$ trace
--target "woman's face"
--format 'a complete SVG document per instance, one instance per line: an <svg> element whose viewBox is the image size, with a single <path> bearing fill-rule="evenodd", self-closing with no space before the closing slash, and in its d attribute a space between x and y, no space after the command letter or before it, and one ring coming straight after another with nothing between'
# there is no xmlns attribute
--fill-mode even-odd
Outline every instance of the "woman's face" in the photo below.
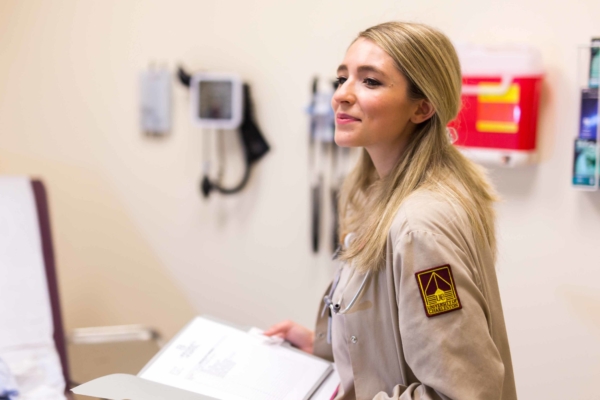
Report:
<svg viewBox="0 0 600 400"><path fill-rule="evenodd" d="M344 59L337 72L339 85L332 99L332 105L336 118L335 142L341 147L365 147L373 158L374 153L381 153L381 150L402 148L403 144L415 125L411 120L419 107L419 102L409 99L407 95L408 82L395 65L394 61L386 52L373 42L364 38L359 38L348 49Z"/></svg>

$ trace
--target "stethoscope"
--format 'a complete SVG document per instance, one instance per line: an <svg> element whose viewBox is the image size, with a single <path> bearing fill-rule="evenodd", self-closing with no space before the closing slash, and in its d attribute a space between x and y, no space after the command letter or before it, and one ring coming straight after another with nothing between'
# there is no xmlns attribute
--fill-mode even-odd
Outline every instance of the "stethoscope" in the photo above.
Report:
<svg viewBox="0 0 600 400"><path fill-rule="evenodd" d="M338 286L342 271L344 267L343 263L338 269L328 294L324 296L324 306L321 315L323 317L328 308L329 310L327 338L327 343L331 345L332 339L332 320L333 314L339 314L337 315L345 314L353 307L363 290L370 275L371 270L366 273L357 291L348 304L342 309L340 304L333 301L333 294ZM354 233L351 233L346 236L344 243L345 247L347 247L354 237ZM334 255L334 260L337 256L337 251Z"/></svg>

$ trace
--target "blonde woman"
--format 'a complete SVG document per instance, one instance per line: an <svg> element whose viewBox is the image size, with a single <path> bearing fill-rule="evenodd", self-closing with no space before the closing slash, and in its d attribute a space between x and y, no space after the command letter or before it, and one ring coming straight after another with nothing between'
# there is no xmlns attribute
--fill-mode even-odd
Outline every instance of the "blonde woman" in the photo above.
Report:
<svg viewBox="0 0 600 400"><path fill-rule="evenodd" d="M461 79L460 66L453 46L445 35L425 25L391 22L368 28L350 46L338 71L339 86L334 95L332 105L336 115L336 143L341 146L363 148L362 158L345 182L340 201L341 241L345 243L340 255L343 264L322 305L315 332L289 321L273 326L265 334L282 336L301 349L335 361L341 380L337 399L407 399L515 400L516 393L510 354L495 270L494 193L483 173L452 146L446 126L457 115L460 105Z"/></svg>

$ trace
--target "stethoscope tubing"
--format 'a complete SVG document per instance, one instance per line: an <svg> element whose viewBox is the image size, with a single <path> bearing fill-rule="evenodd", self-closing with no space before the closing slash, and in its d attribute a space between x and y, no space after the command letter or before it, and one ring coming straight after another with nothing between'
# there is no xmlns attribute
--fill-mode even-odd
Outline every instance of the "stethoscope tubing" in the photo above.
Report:
<svg viewBox="0 0 600 400"><path fill-rule="evenodd" d="M329 298L326 300L326 304L329 303L329 309L335 314L346 314L354 305L358 299L364 288L371 273L369 270L365 275L356 292L348 304L344 309L340 309L340 303L333 303L333 299ZM335 289L333 287L332 294ZM324 297L329 297L328 295Z"/></svg>
<svg viewBox="0 0 600 400"><path fill-rule="evenodd" d="M333 293L337 287L340 279L341 273L341 267L335 279L329 294L324 297L324 301L326 306L330 309L332 313L339 314L346 314L353 306L359 297L363 290L370 275L370 270L366 273L357 291L348 304L343 310L339 303L334 303L332 297Z"/></svg>
<svg viewBox="0 0 600 400"><path fill-rule="evenodd" d="M327 343L332 344L332 326L333 314L341 315L346 313L352 308L362 292L370 275L370 271L367 272L357 291L348 304L344 309L340 309L340 303L333 303L332 297L334 292L338 285L343 267L343 264L339 269L333 282L329 292L324 298L324 306L321 314L322 318L328 308L329 310L327 333Z"/></svg>

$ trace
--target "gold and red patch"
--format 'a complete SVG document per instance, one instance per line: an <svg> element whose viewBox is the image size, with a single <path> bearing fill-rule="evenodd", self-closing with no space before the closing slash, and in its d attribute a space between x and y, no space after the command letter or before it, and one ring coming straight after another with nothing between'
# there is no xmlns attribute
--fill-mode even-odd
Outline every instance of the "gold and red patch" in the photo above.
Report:
<svg viewBox="0 0 600 400"><path fill-rule="evenodd" d="M415 274L424 306L426 315L430 317L461 309L462 308L451 269L451 265L445 265L418 272Z"/></svg>

